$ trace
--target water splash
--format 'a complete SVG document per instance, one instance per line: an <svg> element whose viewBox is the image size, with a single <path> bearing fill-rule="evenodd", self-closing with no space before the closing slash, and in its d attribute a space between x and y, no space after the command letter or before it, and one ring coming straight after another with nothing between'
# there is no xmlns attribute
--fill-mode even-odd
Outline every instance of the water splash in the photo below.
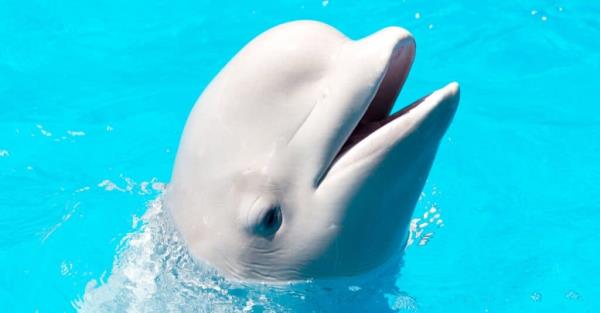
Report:
<svg viewBox="0 0 600 313"><path fill-rule="evenodd" d="M403 302L392 300L400 293L395 289L394 284L398 271L398 262L358 278L321 281L309 281L279 284L244 283L228 281L212 269L194 260L170 222L167 213L163 211L162 198L150 202L147 212L140 220L132 224L138 228L123 239L114 262L112 270L108 279L93 280L89 282L83 296L72 303L78 312L296 312L300 310L304 312L342 311L381 312L401 311ZM415 303L406 303L412 307Z"/></svg>

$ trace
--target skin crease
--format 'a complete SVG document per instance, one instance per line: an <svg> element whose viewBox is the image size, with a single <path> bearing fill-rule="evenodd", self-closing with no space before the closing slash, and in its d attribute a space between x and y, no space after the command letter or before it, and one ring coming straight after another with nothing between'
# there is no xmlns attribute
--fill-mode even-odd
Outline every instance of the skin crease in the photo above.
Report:
<svg viewBox="0 0 600 313"><path fill-rule="evenodd" d="M388 27L357 41L351 40L330 26L315 21L297 21L277 26L258 36L237 53L205 89L192 110L183 133L165 203L175 224L193 255L200 261L214 266L231 279L251 281L281 281L357 275L373 269L387 261L403 247L412 213L433 161L440 141L455 113L459 97L458 84L452 83L390 116L390 111L412 65L416 46L410 33L398 27Z"/></svg>

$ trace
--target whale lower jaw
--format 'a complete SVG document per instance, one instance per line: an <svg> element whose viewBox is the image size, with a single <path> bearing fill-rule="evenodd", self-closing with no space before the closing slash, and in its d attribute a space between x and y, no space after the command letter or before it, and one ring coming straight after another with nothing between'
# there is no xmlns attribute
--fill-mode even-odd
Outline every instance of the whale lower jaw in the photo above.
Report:
<svg viewBox="0 0 600 313"><path fill-rule="evenodd" d="M383 152L391 148L405 137L414 131L427 117L431 111L439 108L448 112L437 122L443 124L438 135L441 136L446 127L450 123L457 105L459 96L459 86L457 82L453 82L440 89L416 101L397 112L377 121L372 121L366 124L359 123L335 157L327 172L326 176L331 176L338 170L366 157L379 152Z"/></svg>

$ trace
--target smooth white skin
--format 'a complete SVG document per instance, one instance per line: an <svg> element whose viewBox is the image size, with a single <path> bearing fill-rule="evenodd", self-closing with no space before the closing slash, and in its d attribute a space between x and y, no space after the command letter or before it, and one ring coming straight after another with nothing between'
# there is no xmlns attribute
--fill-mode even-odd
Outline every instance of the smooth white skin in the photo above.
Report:
<svg viewBox="0 0 600 313"><path fill-rule="evenodd" d="M410 67L414 53L414 40L405 29L389 27L361 40L353 41L328 25L310 21L298 21L277 26L254 39L229 62L203 92L190 115L181 140L172 178L165 199L175 224L195 257L216 267L232 279L276 281L355 275L381 265L403 246L412 212L427 176L441 138L453 117L458 101L458 85L453 83L433 93L410 111L374 132L333 162L334 158L367 109L385 75L394 53L403 53ZM281 206L282 223L276 233L268 236L256 231L266 210L275 205Z"/></svg>

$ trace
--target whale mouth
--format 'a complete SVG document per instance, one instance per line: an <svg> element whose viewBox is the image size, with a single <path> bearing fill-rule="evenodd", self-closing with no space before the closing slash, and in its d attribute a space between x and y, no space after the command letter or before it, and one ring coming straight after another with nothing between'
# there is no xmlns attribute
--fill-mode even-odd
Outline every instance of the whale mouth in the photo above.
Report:
<svg viewBox="0 0 600 313"><path fill-rule="evenodd" d="M415 44L411 37L400 43L397 48L393 51L385 71L375 94L369 104L367 109L357 124L352 132L334 158L334 162L354 146L385 125L402 116L420 104L426 97L420 99L392 114L390 114L397 98L406 80L414 59L415 53Z"/></svg>
<svg viewBox="0 0 600 313"><path fill-rule="evenodd" d="M437 121L437 128L445 130L453 116L457 106L459 94L458 84L454 82L417 100L391 115L391 111L398 96L406 80L414 59L415 47L413 39L409 37L399 42L390 57L388 63L373 97L368 105L367 109L333 159L330 167L337 163L342 157L352 150L357 150L350 159L355 159L378 147L392 144L400 139L411 128L425 119L438 106L444 107L446 113L442 119ZM357 148L360 143L363 149ZM419 113L409 114L414 111Z"/></svg>

